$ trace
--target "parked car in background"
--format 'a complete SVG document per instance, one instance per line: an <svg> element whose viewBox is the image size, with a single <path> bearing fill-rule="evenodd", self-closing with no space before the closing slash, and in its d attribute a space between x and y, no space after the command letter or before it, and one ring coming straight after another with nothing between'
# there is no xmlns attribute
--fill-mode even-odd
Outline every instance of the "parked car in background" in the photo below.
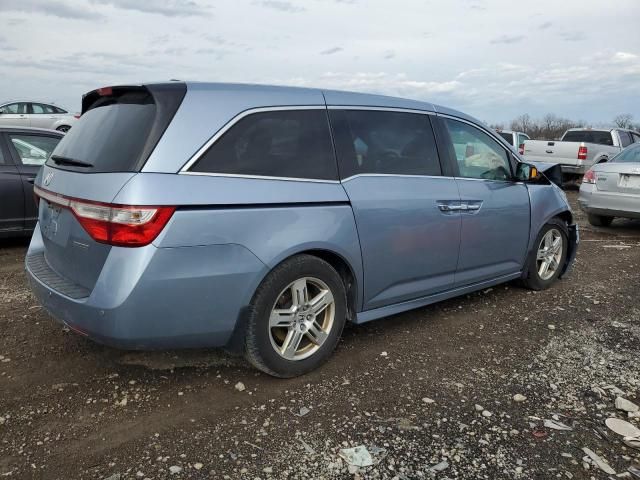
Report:
<svg viewBox="0 0 640 480"><path fill-rule="evenodd" d="M533 166L521 162L510 145L489 128L463 113L428 103L366 94L268 86L174 82L101 88L83 96L83 117L59 144L37 177L35 191L40 200L39 220L26 257L26 267L34 294L51 314L77 332L104 343L134 349L221 346L240 349L254 366L274 376L289 377L302 374L322 364L334 350L346 321L362 323L519 278L532 289L546 289L568 270L577 248L577 229L564 193Z"/></svg>
<svg viewBox="0 0 640 480"><path fill-rule="evenodd" d="M509 130L497 129L496 132L518 151L521 156L524 151L525 140L530 140L530 137L526 134L522 132L513 131Z"/></svg>
<svg viewBox="0 0 640 480"><path fill-rule="evenodd" d="M635 142L640 142L640 133L625 129L606 129L574 128L566 131L560 141L534 140L526 140L525 143L523 156L526 161L560 163L565 181L573 181L581 178L592 165L605 162L614 156L627 146Z"/></svg>
<svg viewBox="0 0 640 480"><path fill-rule="evenodd" d="M635 143L625 149L606 163L596 165L586 172L580 188L578 200L581 209L587 213L589 222L596 226L609 226L615 217L632 218L640 218L640 143Z"/></svg>
<svg viewBox="0 0 640 480"><path fill-rule="evenodd" d="M37 220L37 212L33 192L33 183L36 175L55 147L63 136L61 132L41 129L0 127L0 238L11 236L27 235L32 232Z"/></svg>
<svg viewBox="0 0 640 480"><path fill-rule="evenodd" d="M12 126L15 127L33 127L57 130L64 133L68 131L79 118L79 114L73 114L57 106L41 102L23 101L10 101L8 102L0 103L0 127Z"/></svg>

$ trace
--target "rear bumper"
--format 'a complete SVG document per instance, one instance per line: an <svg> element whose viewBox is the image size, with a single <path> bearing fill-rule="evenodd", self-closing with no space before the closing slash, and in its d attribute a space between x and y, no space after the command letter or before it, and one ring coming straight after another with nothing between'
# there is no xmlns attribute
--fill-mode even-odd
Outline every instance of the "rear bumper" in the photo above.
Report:
<svg viewBox="0 0 640 480"><path fill-rule="evenodd" d="M628 218L640 218L640 195L624 193L600 191L592 184L582 184L579 192L578 201L580 208L587 213L598 215Z"/></svg>
<svg viewBox="0 0 640 480"><path fill-rule="evenodd" d="M247 305L266 267L247 249L238 245L217 245L177 248L158 248L152 245L141 248L112 248L94 288L84 298L72 298L53 287L58 285L40 272L29 267L29 256L43 254L43 248L39 227L36 228L27 256L26 272L34 294L52 316L72 329L98 342L119 348L138 349L211 347L223 346L228 343L243 309Z"/></svg>

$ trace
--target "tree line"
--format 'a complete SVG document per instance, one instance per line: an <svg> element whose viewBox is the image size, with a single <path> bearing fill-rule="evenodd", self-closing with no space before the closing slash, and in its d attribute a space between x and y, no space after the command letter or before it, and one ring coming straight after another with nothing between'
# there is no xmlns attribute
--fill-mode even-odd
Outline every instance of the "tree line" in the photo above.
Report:
<svg viewBox="0 0 640 480"><path fill-rule="evenodd" d="M593 126L590 123L582 120L577 121L555 115L550 113L538 119L534 119L528 114L521 115L512 120L508 125L508 129L525 133L532 139L551 140L559 139L568 128L581 128ZM618 115L613 119L612 123L615 127L636 130L640 130L640 123L633 123L633 115L625 113ZM491 127L495 129L507 129L506 124L492 124Z"/></svg>

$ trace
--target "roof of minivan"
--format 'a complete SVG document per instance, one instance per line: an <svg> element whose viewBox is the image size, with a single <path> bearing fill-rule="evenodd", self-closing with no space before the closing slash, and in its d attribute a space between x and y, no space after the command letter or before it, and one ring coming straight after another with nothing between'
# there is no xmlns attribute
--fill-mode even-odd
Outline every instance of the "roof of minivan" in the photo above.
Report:
<svg viewBox="0 0 640 480"><path fill-rule="evenodd" d="M323 94L327 105L386 107L391 108L400 108L436 112L459 117L481 124L484 123L462 112L428 102L378 94L363 93L359 92L303 87L254 84L211 82L196 82L186 81L187 90L194 89L215 91L226 90L273 94L280 96L285 96L289 95L293 98L297 98L306 94L310 96Z"/></svg>
<svg viewBox="0 0 640 480"><path fill-rule="evenodd" d="M322 106L327 105L393 108L442 113L483 125L481 121L455 110L425 102L381 95L312 88L234 83L173 82L144 83L137 86L167 85L179 83L186 86L186 93L178 110L143 168L144 172L176 172L218 131L233 118L243 111L259 108L301 106Z"/></svg>

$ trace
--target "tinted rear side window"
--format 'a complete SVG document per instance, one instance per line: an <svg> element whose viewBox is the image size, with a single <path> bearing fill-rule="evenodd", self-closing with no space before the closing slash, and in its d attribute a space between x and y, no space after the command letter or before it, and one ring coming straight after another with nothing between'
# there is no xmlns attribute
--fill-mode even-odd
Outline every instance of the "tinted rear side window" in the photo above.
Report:
<svg viewBox="0 0 640 480"><path fill-rule="evenodd" d="M184 84L160 84L147 87L114 87L91 92L83 98L83 114L60 142L47 163L53 167L90 173L123 172L134 172L140 170L167 127L180 104L186 91ZM82 162L85 166L74 165L73 161Z"/></svg>
<svg viewBox="0 0 640 480"><path fill-rule="evenodd" d="M578 142L585 142L606 145L613 145L612 135L610 131L585 130L583 131L568 131L562 139L563 141Z"/></svg>
<svg viewBox="0 0 640 480"><path fill-rule="evenodd" d="M336 146L339 161L341 178L347 178L354 175L368 173L381 174L430 175L434 176L441 175L441 168L431 123L428 115L399 112L364 110L330 110L330 114L335 136Z"/></svg>
<svg viewBox="0 0 640 480"><path fill-rule="evenodd" d="M333 152L326 109L314 109L312 110L289 110L264 112L251 114L241 119L226 132L210 147L190 170L196 172L242 175L331 180L337 180L337 166Z"/></svg>

